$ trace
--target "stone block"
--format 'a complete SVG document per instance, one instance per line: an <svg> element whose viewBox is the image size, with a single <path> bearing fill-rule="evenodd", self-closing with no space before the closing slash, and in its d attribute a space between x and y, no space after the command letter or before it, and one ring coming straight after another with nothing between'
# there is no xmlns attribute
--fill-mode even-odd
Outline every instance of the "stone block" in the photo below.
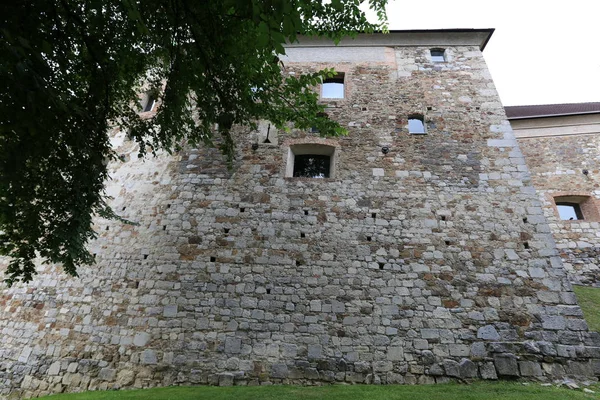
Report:
<svg viewBox="0 0 600 400"><path fill-rule="evenodd" d="M225 340L225 353L230 354L239 354L241 351L242 343L241 338L235 337L227 337Z"/></svg>
<svg viewBox="0 0 600 400"><path fill-rule="evenodd" d="M541 368L539 363L531 361L519 361L518 363L521 376L541 376L543 375L542 368Z"/></svg>
<svg viewBox="0 0 600 400"><path fill-rule="evenodd" d="M388 347L387 355L387 359L391 361L399 361L404 360L404 354L403 347L399 347L393 346L392 347Z"/></svg>
<svg viewBox="0 0 600 400"><path fill-rule="evenodd" d="M231 373L219 373L218 376L218 385L221 386L233 386L234 382L234 375Z"/></svg>
<svg viewBox="0 0 600 400"><path fill-rule="evenodd" d="M59 374L61 370L61 363L60 361L56 361L52 363L48 369L47 374L52 376L53 375L59 375Z"/></svg>
<svg viewBox="0 0 600 400"><path fill-rule="evenodd" d="M476 364L475 363L468 359L465 358L460 361L459 365L459 369L460 377L463 378L476 378L477 376L478 368Z"/></svg>
<svg viewBox="0 0 600 400"><path fill-rule="evenodd" d="M112 381L115 379L116 375L116 370L112 368L102 368L99 373L98 375L98 379L106 381Z"/></svg>
<svg viewBox="0 0 600 400"><path fill-rule="evenodd" d="M151 337L149 333L143 332L139 332L137 333L136 333L133 339L133 344L136 346L141 347L146 345L149 341Z"/></svg>
<svg viewBox="0 0 600 400"><path fill-rule="evenodd" d="M282 363L276 363L271 366L271 377L276 378L283 379L287 378L289 374L289 370L287 365Z"/></svg>
<svg viewBox="0 0 600 400"><path fill-rule="evenodd" d="M517 360L516 356L513 354L494 354L494 364L496 368L498 375L503 376L519 376L519 372Z"/></svg>
<svg viewBox="0 0 600 400"><path fill-rule="evenodd" d="M150 349L146 349L141 353L140 360L142 364L157 364L157 356L155 351Z"/></svg>
<svg viewBox="0 0 600 400"><path fill-rule="evenodd" d="M480 327L478 330L477 334L477 338L485 340L498 340L500 339L500 335L498 333L496 329L493 325L485 325L487 326Z"/></svg>
<svg viewBox="0 0 600 400"><path fill-rule="evenodd" d="M482 379L490 380L494 380L498 379L497 373L493 363L491 362L485 362L480 365L479 370L480 375Z"/></svg>
<svg viewBox="0 0 600 400"><path fill-rule="evenodd" d="M460 377L460 367L459 363L455 361L450 359L445 359L447 360L443 360L443 366L445 371L445 375L453 377Z"/></svg>

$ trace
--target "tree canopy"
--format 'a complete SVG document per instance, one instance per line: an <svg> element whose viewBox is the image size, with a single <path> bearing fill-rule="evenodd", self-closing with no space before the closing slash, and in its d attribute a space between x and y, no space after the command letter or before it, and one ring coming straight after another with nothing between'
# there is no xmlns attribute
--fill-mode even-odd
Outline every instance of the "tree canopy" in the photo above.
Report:
<svg viewBox="0 0 600 400"><path fill-rule="evenodd" d="M93 264L94 258L86 249L86 243L96 235L91 226L94 215L119 218L107 205L103 187L108 176L106 160L116 157L110 146L108 130L118 125L140 144L140 155L162 149L173 152L183 140L192 144L209 143L218 134L224 155L232 158L235 143L228 130L235 124L250 125L264 118L281 127L290 122L299 128L317 127L324 135L340 134L344 131L336 122L325 118L313 88L323 77L334 76L331 70L300 76L284 76L279 56L285 54L284 44L298 40L298 36L322 36L336 41L360 31L385 30L385 0L368 0L368 7L378 15L379 23L368 22L360 0L23 0L3 3L0 21L0 80L4 83L0 93L0 255L10 257L4 282L30 281L35 273L35 258L40 257L46 262L62 264L67 273L77 276L77 265ZM161 105L153 118L140 118L139 95L143 89L160 97Z"/></svg>

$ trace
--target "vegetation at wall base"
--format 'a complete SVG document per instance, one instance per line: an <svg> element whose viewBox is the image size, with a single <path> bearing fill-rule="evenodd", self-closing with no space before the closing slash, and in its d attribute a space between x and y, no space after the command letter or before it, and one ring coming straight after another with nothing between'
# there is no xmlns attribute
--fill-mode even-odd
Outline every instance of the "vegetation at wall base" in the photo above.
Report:
<svg viewBox="0 0 600 400"><path fill-rule="evenodd" d="M265 119L283 129L292 123L301 130L315 127L324 135L344 134L345 130L337 123L324 117L314 89L324 77L333 77L333 70L316 71L302 76L285 75L282 60L285 43L295 42L299 35L320 37L335 41L362 32L386 30L385 23L370 23L357 0L206 0L144 0L23 0L3 3L0 7L0 122L0 255L11 257L4 282L30 281L36 272L35 260L40 255L45 262L62 264L68 274L77 275L77 265L94 263L94 259L85 246L95 235L92 226L94 215L118 218L108 205L103 190L108 175L107 161L116 158L109 141L109 131L115 127L124 130L139 144L139 156L163 149L176 152L183 143L212 144L215 135L225 156L232 162L235 142L230 133L232 125L253 126L256 120ZM384 22L386 0L369 0L368 5ZM153 108L140 104L141 92L160 105L156 111L140 112Z"/></svg>
<svg viewBox="0 0 600 400"><path fill-rule="evenodd" d="M54 395L45 397L49 400L183 400L191 399L230 400L281 400L315 400L319 399L336 400L478 400L540 400L569 400L600 398L597 385L592 387L595 393L586 393L581 390L572 390L550 386L543 386L538 383L526 383L501 381L493 382L479 382L468 384L406 385L333 385L314 387L284 386L261 386L213 387L209 386L189 387L175 387L135 390L112 391Z"/></svg>
<svg viewBox="0 0 600 400"><path fill-rule="evenodd" d="M578 300L579 305L584 313L584 316L590 330L600 332L600 288L574 285L573 288Z"/></svg>

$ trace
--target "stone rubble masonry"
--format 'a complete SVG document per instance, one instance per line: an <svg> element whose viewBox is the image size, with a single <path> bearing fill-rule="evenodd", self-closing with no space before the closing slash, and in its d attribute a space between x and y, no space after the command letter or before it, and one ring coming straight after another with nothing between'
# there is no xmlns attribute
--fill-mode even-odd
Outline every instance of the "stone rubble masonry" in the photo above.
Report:
<svg viewBox="0 0 600 400"><path fill-rule="evenodd" d="M600 373L600 338L587 330L523 159L477 43L446 45L447 63L431 63L428 49L445 44L445 31L424 44L327 48L293 48L284 70L291 75L331 66L345 73L345 99L328 101L328 115L348 128L349 135L325 140L296 128L285 134L271 129L277 144L251 145L261 138L261 132L238 131L236 163L229 171L218 150L210 148L187 149L175 155L138 160L136 146L121 131L112 131L112 141L122 160L109 164L112 180L106 183L114 210L137 225L96 219L97 240L90 245L98 263L79 269L80 278L67 278L57 266L42 267L33 283L0 289L0 397L19 398L58 392L198 384L249 385L280 383L431 383L473 378L494 379L519 376L546 381L561 377L593 379ZM324 179L286 178L291 147L294 143L331 144L335 149L334 177ZM409 135L406 118L416 113L424 115L427 135ZM356 58L364 50L374 58ZM314 59L331 55L335 62Z"/></svg>
<svg viewBox="0 0 600 400"><path fill-rule="evenodd" d="M529 118L513 120L512 124L532 175L532 180L541 201L544 216L548 222L556 242L556 246L573 283L600 286L600 113L581 115L569 115L546 118ZM584 196L588 198L581 206L585 220L564 221L559 218L554 199L557 196Z"/></svg>

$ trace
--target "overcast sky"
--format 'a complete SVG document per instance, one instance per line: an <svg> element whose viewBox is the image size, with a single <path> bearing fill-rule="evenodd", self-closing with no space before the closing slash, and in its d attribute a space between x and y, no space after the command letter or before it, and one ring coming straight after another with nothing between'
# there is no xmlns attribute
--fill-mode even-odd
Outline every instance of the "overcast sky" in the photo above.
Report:
<svg viewBox="0 0 600 400"><path fill-rule="evenodd" d="M600 101L600 0L541 1L537 0L510 0L496 1L474 0L390 0L388 11L390 29L489 28L496 29L483 53L491 72L504 105L544 104Z"/></svg>

